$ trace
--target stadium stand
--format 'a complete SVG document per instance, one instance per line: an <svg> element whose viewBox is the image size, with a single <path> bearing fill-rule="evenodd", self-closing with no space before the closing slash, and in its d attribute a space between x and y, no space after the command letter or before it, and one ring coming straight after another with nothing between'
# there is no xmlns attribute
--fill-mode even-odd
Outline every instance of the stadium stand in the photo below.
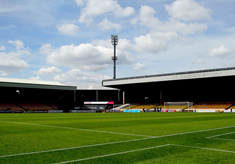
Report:
<svg viewBox="0 0 235 164"><path fill-rule="evenodd" d="M130 109L143 109L144 108L148 110L149 109L151 109L157 106L155 105L150 105L138 104L134 104L130 106ZM129 109L129 107L124 107L126 108L122 108L125 109Z"/></svg>
<svg viewBox="0 0 235 164"><path fill-rule="evenodd" d="M107 87L118 88L125 96L121 97L120 100L124 99L123 103L135 103L140 102L143 104L153 104L158 103L162 105L167 102L189 102L196 103L196 106L192 106L189 110L196 110L195 108L215 109L224 110L233 104L226 102L235 102L234 97L230 94L234 92L233 82L235 77L235 67L230 67L226 68L222 68L202 70L191 71L183 72L167 73L152 75L146 75L142 76L130 77L111 79L106 79L102 81L102 86ZM208 105L198 104L198 102L212 102ZM168 109L170 110L176 108L172 105ZM213 102L214 102L218 102L215 106ZM161 109L164 109L163 105ZM182 105L182 111L184 108Z"/></svg>
<svg viewBox="0 0 235 164"><path fill-rule="evenodd" d="M227 102L228 103L222 102L202 102L204 103L199 103L195 104L189 108L189 110L192 109L192 110L194 109L198 110L197 109L203 110L204 109L210 110L208 109L214 109L212 110L217 109L222 109L224 110L234 105L232 104L235 104L235 103L229 102L231 103Z"/></svg>
<svg viewBox="0 0 235 164"><path fill-rule="evenodd" d="M45 104L48 106L54 109L54 110L58 110L59 109L57 105L52 103L48 103L50 104Z"/></svg>
<svg viewBox="0 0 235 164"><path fill-rule="evenodd" d="M165 106L166 109L185 109L189 107L186 105L182 105L180 106ZM164 109L164 106L163 107Z"/></svg>
<svg viewBox="0 0 235 164"><path fill-rule="evenodd" d="M29 111L38 111L36 110L41 111L53 110L55 109L51 107L42 103L19 103L18 105L20 106L24 109L29 109Z"/></svg>
<svg viewBox="0 0 235 164"><path fill-rule="evenodd" d="M61 110L64 112L68 112L76 107L80 109L86 109L83 102L90 101L103 101L108 100L114 101L116 105L125 104L126 106L115 110L120 111L123 109L135 109L149 111L155 111L160 108L165 111L187 111L212 110L216 111L221 110L223 111L235 105L234 97L230 94L234 92L233 87L233 83L235 76L235 67L227 68L172 73L135 77L112 79L102 81L102 86L116 88L112 90L84 89L78 90L76 86L69 86L59 83L61 82L39 81L23 79L0 78L0 89L1 93L0 98L0 112L21 111L27 110L36 112L53 110L51 112L57 112L54 110ZM180 102L185 101L193 103L195 104L189 107L185 105L163 105L168 102ZM215 82L224 87L215 87L211 85ZM108 107L104 109L111 111L116 106L112 104L112 108ZM101 109L97 108L97 112L101 112ZM187 86L190 86L190 90Z"/></svg>
<svg viewBox="0 0 235 164"><path fill-rule="evenodd" d="M140 105L134 108L137 109L143 109L143 108L148 110L149 109L153 108L157 105Z"/></svg>
<svg viewBox="0 0 235 164"><path fill-rule="evenodd" d="M4 110L19 111L23 111L23 109L15 104L13 103L0 103L0 110Z"/></svg>
<svg viewBox="0 0 235 164"><path fill-rule="evenodd" d="M74 108L74 103L76 100L76 86L71 86L65 85L59 82L52 81L34 80L24 79L4 78L0 77L0 92L1 90L0 99L0 112L7 113L19 112L32 111L38 112L43 111L47 112L51 111L53 112L57 112L56 110L64 112L68 112L69 110Z"/></svg>

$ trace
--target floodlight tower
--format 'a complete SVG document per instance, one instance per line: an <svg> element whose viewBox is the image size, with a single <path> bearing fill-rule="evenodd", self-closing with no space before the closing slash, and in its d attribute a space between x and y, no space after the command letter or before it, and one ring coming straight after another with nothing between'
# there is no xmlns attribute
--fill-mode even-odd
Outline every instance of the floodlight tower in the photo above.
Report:
<svg viewBox="0 0 235 164"><path fill-rule="evenodd" d="M111 35L111 42L113 46L114 44L114 57L113 55L112 59L114 62L114 72L113 79L116 79L116 60L118 60L118 57L116 57L116 46L118 43L118 35Z"/></svg>

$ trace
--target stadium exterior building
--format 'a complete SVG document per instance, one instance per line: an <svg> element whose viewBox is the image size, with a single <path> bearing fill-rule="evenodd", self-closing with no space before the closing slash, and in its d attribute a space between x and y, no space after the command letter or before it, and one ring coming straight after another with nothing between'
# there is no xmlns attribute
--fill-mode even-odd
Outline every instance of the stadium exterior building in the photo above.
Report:
<svg viewBox="0 0 235 164"><path fill-rule="evenodd" d="M119 89L122 93L121 95L124 103L158 103L163 104L163 102L178 101L188 101L196 103L199 102L235 102L235 99L233 95L235 92L234 82L235 80L235 67L231 67L229 68L211 69L183 72L171 73L152 75L133 77L122 78L103 80L102 82L102 86L107 87L115 88Z"/></svg>

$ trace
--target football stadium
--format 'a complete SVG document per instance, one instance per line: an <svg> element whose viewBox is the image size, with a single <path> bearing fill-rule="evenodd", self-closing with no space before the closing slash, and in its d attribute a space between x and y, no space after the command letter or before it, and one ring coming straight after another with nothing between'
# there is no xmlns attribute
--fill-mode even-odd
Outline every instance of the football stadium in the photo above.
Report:
<svg viewBox="0 0 235 164"><path fill-rule="evenodd" d="M44 0L0 0L0 164L124 164L233 164L235 160L235 48L234 44L235 36L235 0L83 0L56 0L52 1Z"/></svg>
<svg viewBox="0 0 235 164"><path fill-rule="evenodd" d="M234 91L233 82L235 75L235 67L225 68L154 75L103 80L102 85L113 89L94 90L78 89L74 86L65 85L58 82L3 78L0 79L1 100L0 105L0 128L1 132L0 163L127 163L233 163L235 151L234 146L235 116L232 109L235 104L233 96Z"/></svg>

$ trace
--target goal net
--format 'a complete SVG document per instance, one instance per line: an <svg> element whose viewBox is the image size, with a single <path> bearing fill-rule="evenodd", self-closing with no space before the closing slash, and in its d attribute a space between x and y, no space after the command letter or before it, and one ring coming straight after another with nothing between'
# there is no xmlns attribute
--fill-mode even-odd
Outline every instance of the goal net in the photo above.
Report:
<svg viewBox="0 0 235 164"><path fill-rule="evenodd" d="M194 104L192 103L194 102L190 102L184 101L186 102L164 102L164 109L169 109L167 110L171 109L175 109L182 110L187 109Z"/></svg>

